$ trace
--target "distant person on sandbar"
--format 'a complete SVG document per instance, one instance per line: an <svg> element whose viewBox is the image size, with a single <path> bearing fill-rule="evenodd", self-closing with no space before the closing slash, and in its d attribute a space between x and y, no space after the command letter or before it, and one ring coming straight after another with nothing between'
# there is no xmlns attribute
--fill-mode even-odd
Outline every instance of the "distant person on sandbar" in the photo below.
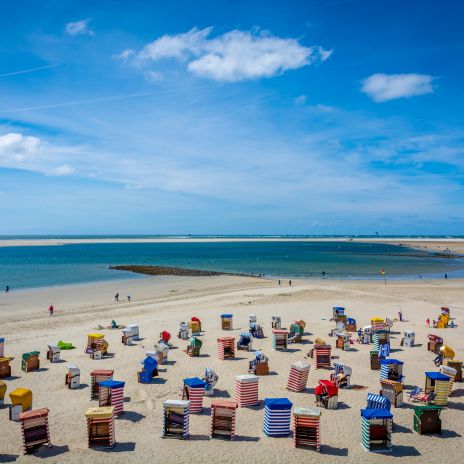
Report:
<svg viewBox="0 0 464 464"><path fill-rule="evenodd" d="M281 286L281 281L279 278L278 283L278 285Z"/></svg>
<svg viewBox="0 0 464 464"><path fill-rule="evenodd" d="M292 282L290 279L289 281L289 285L291 288L292 284Z"/></svg>
<svg viewBox="0 0 464 464"><path fill-rule="evenodd" d="M48 309L50 317L51 316L55 315L54 314L54 309L53 305L50 305Z"/></svg>
<svg viewBox="0 0 464 464"><path fill-rule="evenodd" d="M114 297L115 301L118 302L119 302L119 293L116 293Z"/></svg>
<svg viewBox="0 0 464 464"><path fill-rule="evenodd" d="M127 297L127 301L130 302L131 301L131 297L129 294Z"/></svg>
<svg viewBox="0 0 464 464"><path fill-rule="evenodd" d="M446 272L444 276L445 278L446 281L448 277Z"/></svg>
<svg viewBox="0 0 464 464"><path fill-rule="evenodd" d="M5 293L8 293L10 289L10 288L7 284L5 288Z"/></svg>

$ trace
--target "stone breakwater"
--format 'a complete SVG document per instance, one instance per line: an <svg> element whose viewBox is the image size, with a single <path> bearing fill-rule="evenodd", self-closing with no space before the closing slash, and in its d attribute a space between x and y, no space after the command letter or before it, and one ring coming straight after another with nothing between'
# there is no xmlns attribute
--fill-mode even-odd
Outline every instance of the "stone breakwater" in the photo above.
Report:
<svg viewBox="0 0 464 464"><path fill-rule="evenodd" d="M174 267L139 265L118 265L114 266L109 266L109 269L125 271L148 275L169 276L189 276L193 277L204 276L219 276L224 275L247 276L252 277L252 274L245 274L221 272Z"/></svg>

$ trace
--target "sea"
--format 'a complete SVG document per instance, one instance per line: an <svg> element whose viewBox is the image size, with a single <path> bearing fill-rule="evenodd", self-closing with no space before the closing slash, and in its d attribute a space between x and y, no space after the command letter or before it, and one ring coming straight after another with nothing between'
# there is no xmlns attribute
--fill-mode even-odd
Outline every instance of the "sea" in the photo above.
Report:
<svg viewBox="0 0 464 464"><path fill-rule="evenodd" d="M32 288L113 280L124 278L140 278L144 276L122 271L110 270L109 265L156 265L244 274L250 274L283 279L301 278L308 279L396 279L444 278L446 273L448 278L464 277L464 258L443 258L430 252L399 246L368 242L358 242L363 236L356 236L357 242L346 241L346 237L329 236L334 241L303 241L304 238L328 238L323 236L181 236L187 240L181 242L159 243L96 243L35 246L0 247L0 288L8 286L12 289ZM180 236L77 236L1 236L0 240L20 238L24 239L153 238L180 238ZM189 242L188 238L240 238L240 241L218 242ZM294 239L291 241L246 241L247 238L275 238Z"/></svg>

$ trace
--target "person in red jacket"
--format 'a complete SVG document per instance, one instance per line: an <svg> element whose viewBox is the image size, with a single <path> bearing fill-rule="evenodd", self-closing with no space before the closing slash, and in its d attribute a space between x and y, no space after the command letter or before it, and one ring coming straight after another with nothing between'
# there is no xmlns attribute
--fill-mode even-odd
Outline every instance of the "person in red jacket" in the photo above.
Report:
<svg viewBox="0 0 464 464"><path fill-rule="evenodd" d="M49 315L52 316L54 315L54 309L53 305L50 305L49 309L48 307L49 313Z"/></svg>

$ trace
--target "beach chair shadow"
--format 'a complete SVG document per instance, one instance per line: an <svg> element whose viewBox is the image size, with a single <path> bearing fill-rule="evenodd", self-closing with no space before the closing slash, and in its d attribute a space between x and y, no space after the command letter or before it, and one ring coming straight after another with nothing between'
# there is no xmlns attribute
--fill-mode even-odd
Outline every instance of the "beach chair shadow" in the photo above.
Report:
<svg viewBox="0 0 464 464"><path fill-rule="evenodd" d="M43 446L36 452L32 455L39 458L45 459L58 456L65 453L69 452L69 447L70 446L66 445L61 446L53 445L50 448ZM0 462L5 462L1 459L0 457Z"/></svg>
<svg viewBox="0 0 464 464"><path fill-rule="evenodd" d="M234 441L237 442L258 442L260 439L260 437L256 437L246 436L237 435L234 437Z"/></svg>
<svg viewBox="0 0 464 464"><path fill-rule="evenodd" d="M460 388L460 389L453 390L451 396L452 398L456 398L463 397L464 395L464 389Z"/></svg>
<svg viewBox="0 0 464 464"><path fill-rule="evenodd" d="M20 456L19 455L5 454L0 454L0 462L3 463L15 462Z"/></svg>
<svg viewBox="0 0 464 464"><path fill-rule="evenodd" d="M10 376L3 379L4 380L12 381L15 380L22 378L19 376L18 376L12 375L14 376Z"/></svg>
<svg viewBox="0 0 464 464"><path fill-rule="evenodd" d="M351 409L351 408L352 407L347 404L343 402L338 402L338 408L336 408L340 410Z"/></svg>
<svg viewBox="0 0 464 464"><path fill-rule="evenodd" d="M151 384L162 384L166 383L167 380L164 378L159 377L155 377L150 383Z"/></svg>
<svg viewBox="0 0 464 464"><path fill-rule="evenodd" d="M177 361L173 360L168 360L170 361L166 361L165 364L165 365L169 365L171 366L175 365Z"/></svg>
<svg viewBox="0 0 464 464"><path fill-rule="evenodd" d="M302 351L301 349L297 348L288 348L284 351L288 353L293 353Z"/></svg>
<svg viewBox="0 0 464 464"><path fill-rule="evenodd" d="M464 411L464 405L463 403L449 402L448 403L448 408L451 409L455 409L460 411Z"/></svg>
<svg viewBox="0 0 464 464"><path fill-rule="evenodd" d="M35 370L34 372L44 372L49 370L49 368L43 367L40 368Z"/></svg>
<svg viewBox="0 0 464 464"><path fill-rule="evenodd" d="M390 350L390 353L393 353L405 351L401 348L394 348Z"/></svg>
<svg viewBox="0 0 464 464"><path fill-rule="evenodd" d="M190 440L199 441L209 441L210 439L209 435L199 434L191 434L190 436ZM227 439L227 441L230 441L230 439ZM216 440L216 437L215 438Z"/></svg>
<svg viewBox="0 0 464 464"><path fill-rule="evenodd" d="M340 448L334 447L327 445L322 445L321 448L321 454L325 454L335 456L348 456L348 448Z"/></svg>
<svg viewBox="0 0 464 464"><path fill-rule="evenodd" d="M443 438L443 439L452 438L457 438L463 436L453 430L442 430L442 434L436 436Z"/></svg>
<svg viewBox="0 0 464 464"><path fill-rule="evenodd" d="M414 432L410 428L400 425L397 423L395 423L394 429L394 433L412 433Z"/></svg>
<svg viewBox="0 0 464 464"><path fill-rule="evenodd" d="M350 346L350 350L348 351L356 352L360 351L359 350L353 346Z"/></svg>
<svg viewBox="0 0 464 464"><path fill-rule="evenodd" d="M394 445L392 448L392 453L391 455L400 457L413 456L421 456L421 453L414 446L400 445Z"/></svg>
<svg viewBox="0 0 464 464"><path fill-rule="evenodd" d="M202 416L210 416L211 414L211 409L212 408L203 406L202 411L199 413L195 413L195 415Z"/></svg>
<svg viewBox="0 0 464 464"><path fill-rule="evenodd" d="M117 420L126 420L135 423L139 422L147 416L134 411L125 411L122 415L118 416Z"/></svg>
<svg viewBox="0 0 464 464"><path fill-rule="evenodd" d="M210 355L208 354L201 354L197 357L203 358L210 357Z"/></svg>
<svg viewBox="0 0 464 464"><path fill-rule="evenodd" d="M232 396L225 390L221 390L215 389L214 394L214 398L229 398Z"/></svg>
<svg viewBox="0 0 464 464"><path fill-rule="evenodd" d="M89 387L89 385L85 383L81 383L78 388L78 390L84 389Z"/></svg>
<svg viewBox="0 0 464 464"><path fill-rule="evenodd" d="M106 448L96 449L96 450L109 453L122 452L132 452L135 450L136 444L135 442L117 442L114 447L115 448Z"/></svg>

